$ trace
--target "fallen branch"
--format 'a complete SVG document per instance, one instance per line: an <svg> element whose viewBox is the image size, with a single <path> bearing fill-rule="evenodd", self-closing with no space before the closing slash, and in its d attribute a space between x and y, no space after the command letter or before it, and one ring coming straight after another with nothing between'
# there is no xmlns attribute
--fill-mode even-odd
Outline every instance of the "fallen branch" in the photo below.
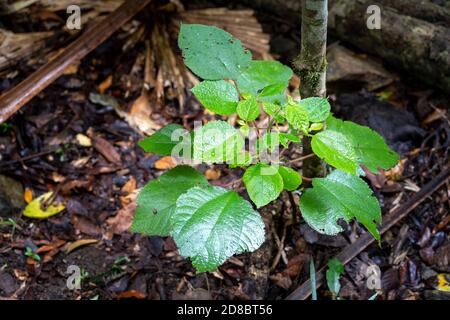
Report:
<svg viewBox="0 0 450 320"><path fill-rule="evenodd" d="M389 215L385 220L380 230L380 234L383 234L405 217L428 197L446 183L450 177L450 167L449 167L438 175L418 192L408 201ZM376 240L367 232L358 238L358 240L348 246L335 257L345 265L349 262ZM305 300L311 295L311 287L310 280L307 280L290 294L286 299L289 300ZM324 283L324 273L326 265L316 272L316 288L318 288Z"/></svg>
<svg viewBox="0 0 450 320"><path fill-rule="evenodd" d="M97 47L107 39L126 22L150 2L152 0L129 0L123 4L104 19L93 25L87 30L76 40L67 47L54 59L47 63L25 79L9 91L0 96L0 123L4 122L24 105L61 75L66 68L80 60Z"/></svg>

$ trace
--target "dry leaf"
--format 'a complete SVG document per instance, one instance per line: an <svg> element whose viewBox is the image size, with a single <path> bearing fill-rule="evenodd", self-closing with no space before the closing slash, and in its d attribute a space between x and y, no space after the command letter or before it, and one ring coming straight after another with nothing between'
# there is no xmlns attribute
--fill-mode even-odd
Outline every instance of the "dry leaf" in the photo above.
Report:
<svg viewBox="0 0 450 320"><path fill-rule="evenodd" d="M161 125L157 124L151 119L152 109L149 101L147 95L143 94L136 99L129 110L124 110L118 106L114 108L119 115L119 116L125 119L126 122L132 127L142 133L149 135L153 134L157 130L161 128Z"/></svg>
<svg viewBox="0 0 450 320"><path fill-rule="evenodd" d="M173 157L169 156L165 156L156 161L154 165L156 169L161 170L171 169L175 167L177 165L176 161Z"/></svg>
<svg viewBox="0 0 450 320"><path fill-rule="evenodd" d="M53 194L53 192L48 192L35 199L28 204L23 211L23 215L30 218L45 219L52 216L57 214L64 210L65 208L64 204L54 201L45 208L42 204L50 198Z"/></svg>
<svg viewBox="0 0 450 320"><path fill-rule="evenodd" d="M122 188L121 191L128 193L131 193L136 190L137 184L137 183L136 179L132 176L130 178L125 184Z"/></svg>
<svg viewBox="0 0 450 320"><path fill-rule="evenodd" d="M110 75L103 81L102 81L98 87L98 90L100 94L104 94L106 90L110 88L113 82L113 78L112 75Z"/></svg>
<svg viewBox="0 0 450 320"><path fill-rule="evenodd" d="M30 203L33 199L33 193L31 188L25 188L24 195L24 199L26 203Z"/></svg>
<svg viewBox="0 0 450 320"><path fill-rule="evenodd" d="M66 249L65 251L67 255L68 254L78 248L82 246L88 245L91 244L96 243L99 241L96 239L81 239L71 243Z"/></svg>
<svg viewBox="0 0 450 320"><path fill-rule="evenodd" d="M94 137L93 140L93 145L96 150L101 154L110 162L114 164L120 165L121 163L121 158L119 154L111 143L104 139L100 137Z"/></svg>
<svg viewBox="0 0 450 320"><path fill-rule="evenodd" d="M205 175L208 180L216 180L221 177L221 172L217 170L212 169L208 169L205 171Z"/></svg>
<svg viewBox="0 0 450 320"><path fill-rule="evenodd" d="M92 146L92 142L90 138L84 134L78 133L75 137L79 145L83 146L84 147L90 147Z"/></svg>
<svg viewBox="0 0 450 320"><path fill-rule="evenodd" d="M133 201L119 210L115 216L107 219L107 223L115 234L121 234L129 230L132 224L133 219L137 205L135 201Z"/></svg>
<svg viewBox="0 0 450 320"><path fill-rule="evenodd" d="M136 290L128 290L130 291L125 291L118 294L117 297L119 299L127 298L144 299L146 298L146 294Z"/></svg>

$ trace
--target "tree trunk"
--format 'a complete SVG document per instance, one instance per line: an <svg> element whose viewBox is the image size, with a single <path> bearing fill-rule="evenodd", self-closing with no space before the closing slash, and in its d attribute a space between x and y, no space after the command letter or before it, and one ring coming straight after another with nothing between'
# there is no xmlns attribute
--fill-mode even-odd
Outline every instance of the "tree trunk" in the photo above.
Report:
<svg viewBox="0 0 450 320"><path fill-rule="evenodd" d="M450 6L439 6L425 0L330 0L329 11L329 32L341 39L358 47L364 51L381 57L387 63L421 80L431 86L439 88L446 92L450 92L450 27L447 27L450 19ZM300 6L300 0L239 0L239 4L245 4L256 9L279 15L284 19L297 23ZM369 30L366 23L369 16L367 7L375 4L381 8L381 30Z"/></svg>
<svg viewBox="0 0 450 320"><path fill-rule="evenodd" d="M300 90L301 98L316 97L326 97L326 63L327 31L328 9L328 0L301 0L302 8L301 35L301 51L299 56L294 62L294 67L300 78ZM307 177L320 177L325 176L325 165L323 161L316 156L304 159L303 166L303 175ZM311 142L310 137L303 137L303 151L304 155L312 153Z"/></svg>

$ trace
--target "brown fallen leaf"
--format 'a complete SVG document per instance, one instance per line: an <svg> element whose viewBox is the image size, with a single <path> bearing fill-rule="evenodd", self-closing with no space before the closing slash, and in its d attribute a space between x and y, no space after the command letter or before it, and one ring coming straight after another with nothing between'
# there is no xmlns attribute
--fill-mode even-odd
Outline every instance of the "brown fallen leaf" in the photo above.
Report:
<svg viewBox="0 0 450 320"><path fill-rule="evenodd" d="M216 180L220 178L221 174L221 172L217 170L212 169L208 169L205 171L205 175L208 180Z"/></svg>
<svg viewBox="0 0 450 320"><path fill-rule="evenodd" d="M104 94L106 90L110 88L113 82L113 76L111 75L109 75L106 79L101 82L98 87L98 91L100 94Z"/></svg>
<svg viewBox="0 0 450 320"><path fill-rule="evenodd" d="M132 127L142 133L149 135L153 134L157 130L161 128L161 125L157 123L151 118L152 110L149 100L147 95L143 94L136 99L128 110L119 106L116 106L115 109L119 116L125 119L130 125Z"/></svg>
<svg viewBox="0 0 450 320"><path fill-rule="evenodd" d="M97 136L93 138L93 145L96 150L101 154L110 162L114 164L119 165L121 164L121 158L119 154L111 143L104 139L98 136Z"/></svg>
<svg viewBox="0 0 450 320"><path fill-rule="evenodd" d="M154 165L156 169L161 170L171 169L175 167L177 165L176 161L173 157L169 156L165 156L156 161Z"/></svg>
<svg viewBox="0 0 450 320"><path fill-rule="evenodd" d="M63 240L56 240L55 242L48 244L42 246L37 249L36 252L38 254L52 251L53 250L57 249L62 246L67 242Z"/></svg>
<svg viewBox="0 0 450 320"><path fill-rule="evenodd" d="M130 178L124 185L121 189L121 191L128 193L131 193L136 190L137 184L137 183L136 179L132 176Z"/></svg>
<svg viewBox="0 0 450 320"><path fill-rule="evenodd" d="M67 255L68 254L78 248L82 246L88 245L91 244L96 243L99 241L96 239L81 239L71 243L66 249L65 251Z"/></svg>
<svg viewBox="0 0 450 320"><path fill-rule="evenodd" d="M111 228L112 231L116 234L121 234L129 230L132 224L133 219L134 215L137 205L134 200L127 205L120 209L115 216L107 219L107 223Z"/></svg>
<svg viewBox="0 0 450 320"><path fill-rule="evenodd" d="M117 297L118 299L131 298L140 299L144 299L146 298L146 294L136 290L128 290L130 291L125 291L118 294L117 293Z"/></svg>

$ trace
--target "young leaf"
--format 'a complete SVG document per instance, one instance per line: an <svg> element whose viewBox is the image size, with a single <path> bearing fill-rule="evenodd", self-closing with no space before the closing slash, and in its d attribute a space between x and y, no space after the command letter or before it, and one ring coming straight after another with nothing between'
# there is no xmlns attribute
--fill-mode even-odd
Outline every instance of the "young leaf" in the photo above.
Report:
<svg viewBox="0 0 450 320"><path fill-rule="evenodd" d="M171 224L170 220L175 208L178 197L192 187L202 185L207 185L208 183L205 177L200 173L194 169L188 166L177 166L177 167L165 173L158 178L149 182L140 192L137 199L138 206L131 229L134 232L142 233L147 235L164 236L168 236L171 229Z"/></svg>
<svg viewBox="0 0 450 320"><path fill-rule="evenodd" d="M302 182L302 178L300 174L296 171L291 168L283 166L279 166L279 172L282 177L283 181L284 189L285 189L289 191L293 191L295 190L300 186Z"/></svg>
<svg viewBox="0 0 450 320"><path fill-rule="evenodd" d="M326 278L328 287L331 292L332 292L333 296L337 296L340 290L340 284L339 280L340 276L344 271L344 266L338 259L334 258L328 261L328 268L326 272Z"/></svg>
<svg viewBox="0 0 450 320"><path fill-rule="evenodd" d="M191 89L193 93L196 97L202 104L205 108L217 114L222 115L230 115L236 112L236 108L239 101L239 95L235 85L223 80L213 81L204 80Z"/></svg>
<svg viewBox="0 0 450 320"><path fill-rule="evenodd" d="M242 71L249 66L251 59L251 53L243 48L241 42L227 32L216 27L197 24L181 24L180 33L178 39L178 45L182 50L185 64L197 75L202 78L208 80L212 80L231 79L236 80Z"/></svg>
<svg viewBox="0 0 450 320"><path fill-rule="evenodd" d="M286 88L286 84L284 83L276 83L278 84L273 84L265 87L260 93L259 96L262 97L268 97L277 95L283 92Z"/></svg>
<svg viewBox="0 0 450 320"><path fill-rule="evenodd" d="M330 235L334 235L343 230L341 226L337 223L339 219L343 219L347 222L354 218L365 226L372 235L378 240L381 238L375 224L381 223L381 210L377 199L372 195L372 191L366 183L360 178L351 174L342 171L336 170L325 178L316 178L312 180L313 188L306 190L300 201L300 209L305 220L316 231Z"/></svg>
<svg viewBox="0 0 450 320"><path fill-rule="evenodd" d="M376 173L379 168L388 169L395 165L399 159L398 154L391 150L380 135L367 127L361 126L349 121L344 121L330 117L327 122L327 130L321 132L315 135L312 140L312 148L315 154L322 158L331 165L339 169L353 174L357 174L358 165L364 165L371 171Z"/></svg>
<svg viewBox="0 0 450 320"><path fill-rule="evenodd" d="M318 97L309 97L311 98L302 99L298 104L306 110L308 115L309 121L314 122L320 122L324 121L330 116L331 106L327 99Z"/></svg>
<svg viewBox="0 0 450 320"><path fill-rule="evenodd" d="M279 123L283 123L285 120L283 116L282 108L281 105L269 102L263 102L263 108L266 113L271 116Z"/></svg>
<svg viewBox="0 0 450 320"><path fill-rule="evenodd" d="M174 140L172 134L177 130L185 130L183 126L176 124L170 124L165 127L157 131L152 135L138 142L138 144L144 151L153 153L159 155L171 155L172 150L179 142L178 140Z"/></svg>
<svg viewBox="0 0 450 320"><path fill-rule="evenodd" d="M298 104L293 103L289 103L286 107L286 118L289 124L293 126L296 129L301 131L305 133L308 133L309 124L309 120L307 111L303 107Z"/></svg>
<svg viewBox="0 0 450 320"><path fill-rule="evenodd" d="M283 95L280 96L288 85L288 83L293 74L291 69L277 61L273 61L253 60L247 69L243 70L237 80L240 91L250 93L256 95L264 91L264 89L275 84L275 87L271 87L267 89L265 95L261 100L264 101L271 101L271 102L279 100L283 100ZM273 89L278 89L278 93L277 91Z"/></svg>
<svg viewBox="0 0 450 320"><path fill-rule="evenodd" d="M207 163L215 163L230 162L244 149L244 139L241 133L227 122L223 121L211 121L194 132L193 155L193 159Z"/></svg>
<svg viewBox="0 0 450 320"><path fill-rule="evenodd" d="M251 207L250 203L243 199L235 192L219 187L211 186L193 187L178 198L176 210L172 217L173 229L171 233L179 249L181 255L190 257L194 266L198 272L211 271L224 262L232 255L255 250L262 244L265 238L264 233L264 224L259 214Z"/></svg>
<svg viewBox="0 0 450 320"><path fill-rule="evenodd" d="M288 141L300 144L301 143L301 139L296 135L289 133L280 133L279 135L280 141L280 142L286 149L288 146Z"/></svg>
<svg viewBox="0 0 450 320"><path fill-rule="evenodd" d="M279 195L283 189L283 181L282 177L279 173L277 167L262 163L259 163L247 169L243 177L243 181L247 189L250 199L255 203L258 208L263 206L278 198Z"/></svg>
<svg viewBox="0 0 450 320"><path fill-rule="evenodd" d="M259 117L260 112L260 108L256 99L257 98L253 96L248 99L239 101L239 102L236 109L238 114L240 118L247 121L252 121Z"/></svg>

